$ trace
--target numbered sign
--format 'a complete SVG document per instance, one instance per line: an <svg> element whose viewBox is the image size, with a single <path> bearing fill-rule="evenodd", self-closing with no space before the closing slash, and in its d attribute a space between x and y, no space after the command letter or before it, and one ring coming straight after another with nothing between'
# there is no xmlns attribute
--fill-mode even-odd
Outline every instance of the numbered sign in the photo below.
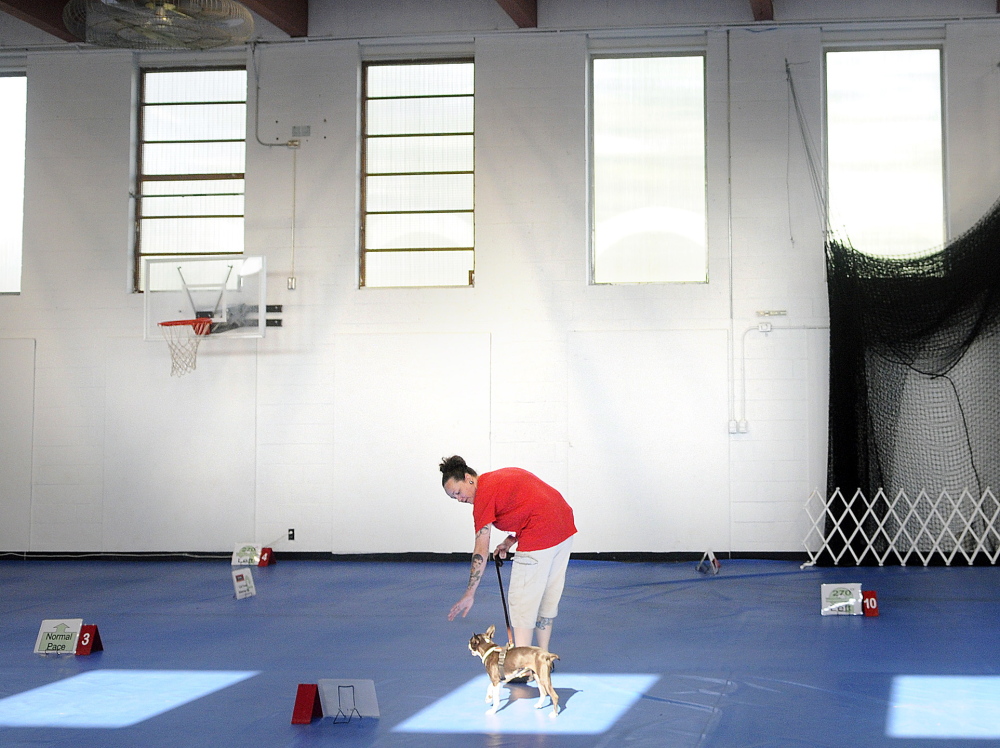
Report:
<svg viewBox="0 0 1000 748"><path fill-rule="evenodd" d="M324 717L317 684L298 684L291 724L308 724L315 718Z"/></svg>
<svg viewBox="0 0 1000 748"><path fill-rule="evenodd" d="M89 655L93 652L103 651L103 644L98 629L97 625L89 624L81 627L75 652L76 655L81 656Z"/></svg>
<svg viewBox="0 0 1000 748"><path fill-rule="evenodd" d="M83 619L47 619L42 621L36 640L34 652L44 654L75 654L79 634L83 625Z"/></svg>
<svg viewBox="0 0 1000 748"><path fill-rule="evenodd" d="M879 616L879 611L877 597L877 593L873 589L868 591L863 591L863 600L864 616Z"/></svg>
<svg viewBox="0 0 1000 748"><path fill-rule="evenodd" d="M249 568L232 569L232 575L236 599L241 599L252 596L256 594L253 578Z"/></svg>
<svg viewBox="0 0 1000 748"><path fill-rule="evenodd" d="M275 562L273 554L273 550L269 547L262 547L259 556L259 560L256 566L263 567L274 564Z"/></svg>
<svg viewBox="0 0 1000 748"><path fill-rule="evenodd" d="M862 593L860 583L847 583L843 584L821 584L821 615L862 615Z"/></svg>

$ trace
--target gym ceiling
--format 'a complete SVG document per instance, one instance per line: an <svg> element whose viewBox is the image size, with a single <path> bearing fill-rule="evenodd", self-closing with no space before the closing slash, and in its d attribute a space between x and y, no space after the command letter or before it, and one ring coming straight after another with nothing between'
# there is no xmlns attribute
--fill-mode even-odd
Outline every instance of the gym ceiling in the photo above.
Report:
<svg viewBox="0 0 1000 748"><path fill-rule="evenodd" d="M69 43L77 43L81 41L68 31L63 23L62 14L67 0L0 0L0 11L9 14ZM240 0L243 6L292 37L308 37L308 0ZM496 2L520 28L537 28L537 0L480 0L484 2ZM773 0L746 0L749 4L755 21L774 21ZM998 0L998 12L1000 12L1000 0Z"/></svg>

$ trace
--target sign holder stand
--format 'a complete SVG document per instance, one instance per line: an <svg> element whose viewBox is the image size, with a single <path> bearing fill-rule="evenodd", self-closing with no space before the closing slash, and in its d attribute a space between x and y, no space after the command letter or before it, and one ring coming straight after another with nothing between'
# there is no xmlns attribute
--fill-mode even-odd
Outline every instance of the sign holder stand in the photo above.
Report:
<svg viewBox="0 0 1000 748"><path fill-rule="evenodd" d="M349 723L355 714L361 720L361 715L357 708L356 703L354 684L340 684L338 687L338 710L336 715L334 715L334 724L341 723ZM345 715L344 708L344 699L346 693L350 698L350 706Z"/></svg>
<svg viewBox="0 0 1000 748"><path fill-rule="evenodd" d="M712 551L708 549L695 569L701 573L714 576L719 573L721 567L720 563Z"/></svg>

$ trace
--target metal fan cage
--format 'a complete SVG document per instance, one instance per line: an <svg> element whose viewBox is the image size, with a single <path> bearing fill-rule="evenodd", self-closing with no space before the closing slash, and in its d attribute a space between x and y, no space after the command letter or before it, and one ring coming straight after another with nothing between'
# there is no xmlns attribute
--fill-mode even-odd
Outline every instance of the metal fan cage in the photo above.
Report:
<svg viewBox="0 0 1000 748"><path fill-rule="evenodd" d="M135 49L186 49L201 50L243 44L251 38L254 26L253 18L249 11L234 0L70 0L64 8L63 19L68 30L80 39L96 46Z"/></svg>

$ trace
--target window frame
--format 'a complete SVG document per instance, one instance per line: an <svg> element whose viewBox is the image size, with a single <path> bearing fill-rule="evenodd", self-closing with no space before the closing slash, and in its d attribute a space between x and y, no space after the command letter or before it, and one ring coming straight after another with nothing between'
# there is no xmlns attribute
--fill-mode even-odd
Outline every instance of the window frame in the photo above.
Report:
<svg viewBox="0 0 1000 748"><path fill-rule="evenodd" d="M471 54L453 57L438 57L399 59L374 59L362 61L360 72L360 111L359 195L358 278L359 288L472 288L475 284L476 247L475 226L476 207L475 202L475 108L476 94L474 89L471 95L473 110L473 132L461 133L432 133L423 132L406 135L368 136L368 70L373 67L408 66L454 64L475 64L475 59ZM473 240L471 247L417 247L397 249L367 250L367 218L369 214L384 215L388 213L379 211L368 211L367 181L369 176L414 176L423 174L469 174L472 178L472 208L467 210L427 211L406 211L414 213L469 213L472 217ZM473 140L473 161L471 171L401 172L368 172L368 137L415 137L419 136L471 136ZM366 286L367 254L385 252L421 252L440 251L472 252L472 267L469 271L468 283L460 285L452 284L377 286ZM435 94L425 98L460 98L471 96L467 94ZM376 101L394 98L418 98L414 97L377 97Z"/></svg>
<svg viewBox="0 0 1000 748"><path fill-rule="evenodd" d="M167 66L153 65L140 66L138 70L134 159L133 210L133 292L143 292L143 258L152 257L192 256L192 251L163 252L143 253L142 248L143 186L146 181L199 181L213 179L238 179L243 181L243 197L246 193L246 148L249 130L248 116L249 110L249 71L246 64L232 63L231 64ZM143 172L143 151L147 142L163 142L144 140L145 130L146 94L146 75L152 73L216 72L214 71L242 71L247 77L247 83L242 102L228 101L183 102L209 105L242 103L244 110L244 121L246 126L243 140L170 141L175 142L198 142L225 143L242 142L244 150L244 171L237 173L195 173L146 176ZM230 214L179 216L185 218L217 218L238 217L242 222L245 233L245 202L243 212L238 216ZM240 256L245 253L245 249L240 252L205 252L202 254Z"/></svg>
<svg viewBox="0 0 1000 748"><path fill-rule="evenodd" d="M709 182L710 165L709 156L709 77L708 50L699 44L688 47L665 49L595 49L590 52L588 61L587 82L588 111L587 116L588 136L587 140L588 172L588 284L593 286L678 285L708 285L710 281L711 260L709 242L709 211L710 207ZM596 122L596 104L594 86L594 65L597 60L614 60L644 58L654 59L667 58L702 58L702 109L703 211L704 260L705 274L703 280L597 280L597 160L595 150Z"/></svg>

